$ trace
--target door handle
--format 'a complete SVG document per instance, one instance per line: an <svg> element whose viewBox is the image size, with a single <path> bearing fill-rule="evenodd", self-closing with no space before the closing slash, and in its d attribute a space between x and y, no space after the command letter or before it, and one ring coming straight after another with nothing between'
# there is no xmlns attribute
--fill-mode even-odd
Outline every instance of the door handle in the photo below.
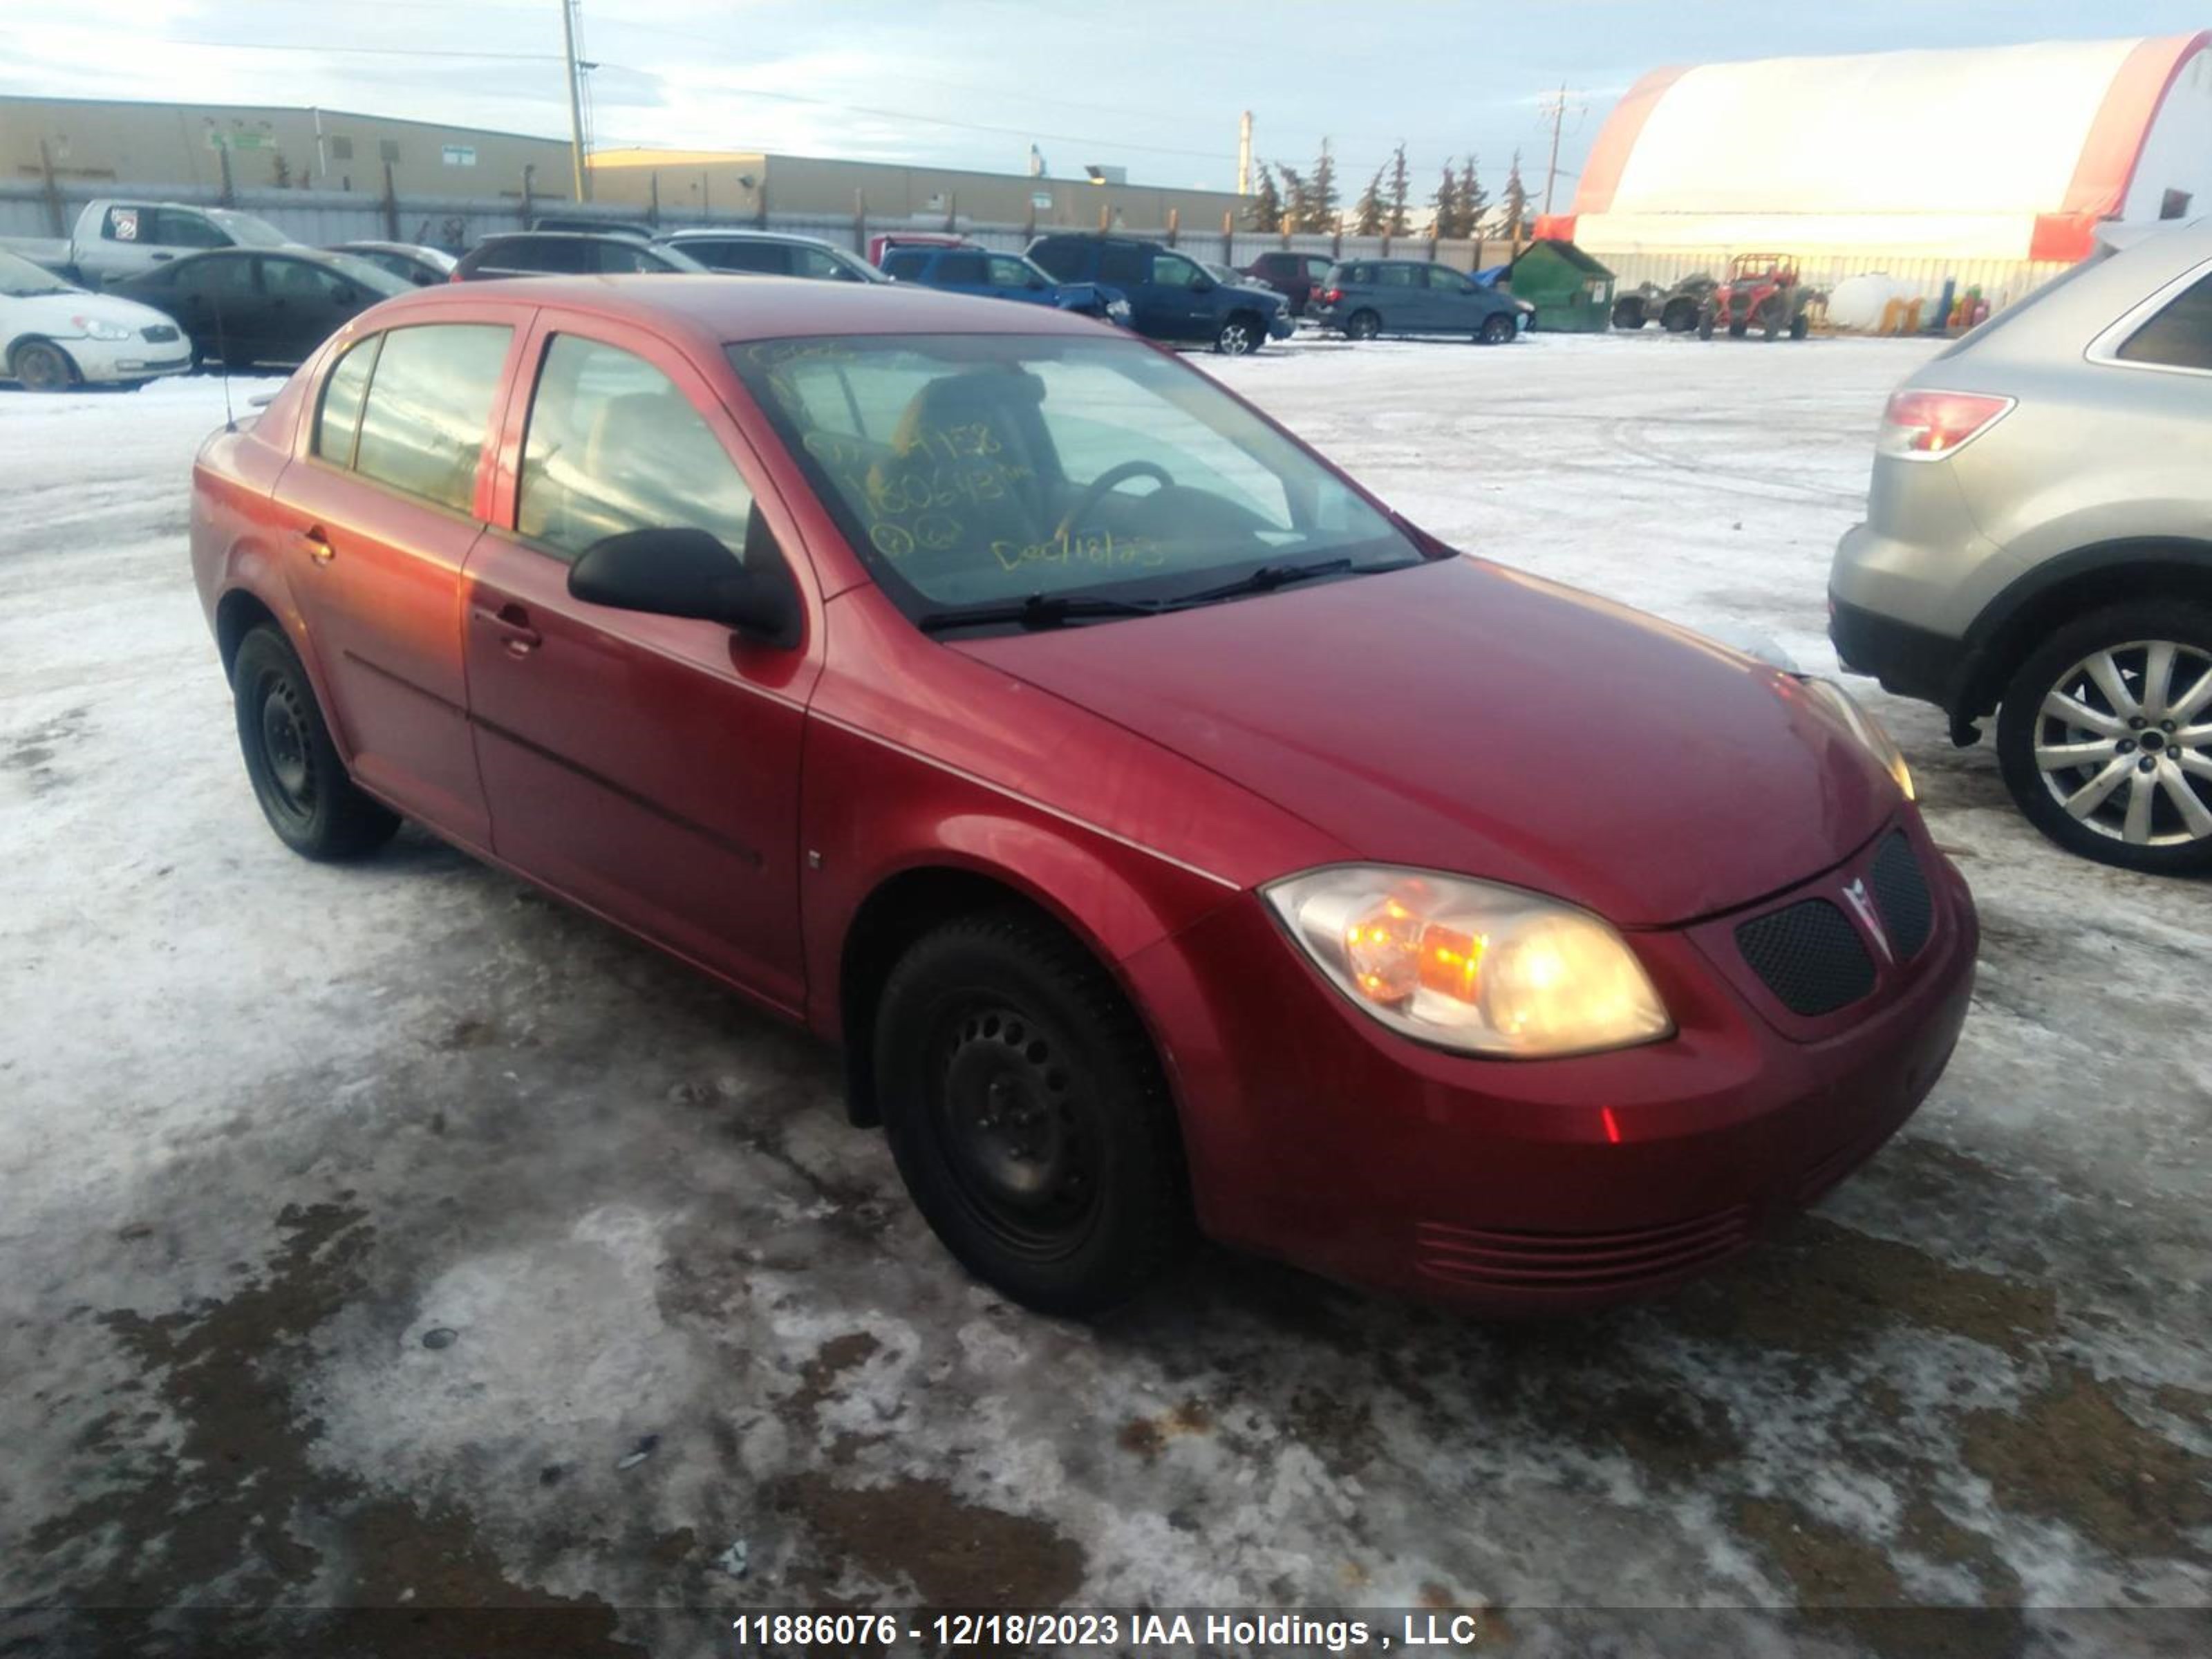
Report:
<svg viewBox="0 0 2212 1659"><path fill-rule="evenodd" d="M336 550L321 526L316 525L303 532L299 539L302 550L319 565L327 566L335 556Z"/></svg>
<svg viewBox="0 0 2212 1659"><path fill-rule="evenodd" d="M155 263L168 262L173 259L174 255L171 253L156 252L150 254L150 259Z"/></svg>
<svg viewBox="0 0 2212 1659"><path fill-rule="evenodd" d="M495 610L483 605L471 606L471 615L476 622L497 632L509 654L519 658L528 655L543 643L543 635L530 625L527 611L519 604L509 602Z"/></svg>

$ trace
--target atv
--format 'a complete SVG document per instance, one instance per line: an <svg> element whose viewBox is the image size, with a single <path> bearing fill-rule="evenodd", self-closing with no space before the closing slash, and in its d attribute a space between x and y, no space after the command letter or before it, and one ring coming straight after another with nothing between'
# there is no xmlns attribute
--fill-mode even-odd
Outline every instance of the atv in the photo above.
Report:
<svg viewBox="0 0 2212 1659"><path fill-rule="evenodd" d="M1669 288L1649 282L1617 297L1611 317L1613 328L1629 331L1639 330L1655 318L1668 332L1686 333L1697 325L1701 307L1717 283L1711 275L1701 272L1682 278Z"/></svg>
<svg viewBox="0 0 2212 1659"><path fill-rule="evenodd" d="M1783 254L1741 254L1731 259L1727 280L1716 287L1700 305L1697 323L1699 338L1711 339L1717 327L1725 327L1732 337L1744 337L1755 325L1770 341L1787 333L1791 339L1803 340L1810 331L1810 307L1825 301L1826 295L1802 284L1796 264Z"/></svg>

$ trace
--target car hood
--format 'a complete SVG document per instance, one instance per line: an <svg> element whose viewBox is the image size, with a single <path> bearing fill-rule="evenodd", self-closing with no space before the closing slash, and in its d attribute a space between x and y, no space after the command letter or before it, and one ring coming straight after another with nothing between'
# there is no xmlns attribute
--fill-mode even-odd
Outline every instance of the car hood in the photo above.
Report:
<svg viewBox="0 0 2212 1659"><path fill-rule="evenodd" d="M0 314L15 331L36 331L60 336L75 336L83 332L72 320L79 317L109 322L137 331L153 325L171 324L171 318L143 304L110 295L73 290L64 294L15 298L0 297Z"/></svg>
<svg viewBox="0 0 2212 1659"><path fill-rule="evenodd" d="M1482 562L1455 556L1401 572L1330 581L1156 617L958 641L955 648L1143 735L1300 817L1343 845L1348 857L1465 873L1527 887L1583 904L1623 926L1669 926L1736 907L1811 878L1860 847L1897 808L1896 786L1860 743L1780 672L1638 611Z"/></svg>

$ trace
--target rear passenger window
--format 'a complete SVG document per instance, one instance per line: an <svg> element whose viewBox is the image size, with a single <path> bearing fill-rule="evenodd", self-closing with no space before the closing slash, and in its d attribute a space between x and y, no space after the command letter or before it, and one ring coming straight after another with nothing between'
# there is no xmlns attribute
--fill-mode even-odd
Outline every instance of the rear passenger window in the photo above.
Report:
<svg viewBox="0 0 2212 1659"><path fill-rule="evenodd" d="M1125 246L1108 246L1102 251L1099 265L1099 280L1109 285L1124 287L1141 285L1149 281L1150 262L1140 250ZM1073 280L1073 270L1048 265L1048 269L1064 280Z"/></svg>
<svg viewBox="0 0 2212 1659"><path fill-rule="evenodd" d="M354 462L362 475L458 512L471 513L477 471L512 332L507 325L454 324L409 326L387 331L370 379Z"/></svg>
<svg viewBox="0 0 2212 1659"><path fill-rule="evenodd" d="M628 351L577 337L556 336L548 351L532 402L524 449L517 532L558 556L571 561L605 537L644 528L697 528L713 533L733 552L743 554L751 507L751 495L720 441L678 387L653 366Z"/></svg>
<svg viewBox="0 0 2212 1659"><path fill-rule="evenodd" d="M351 468L362 405L382 337L377 334L358 343L343 355L325 380L316 421L313 447L315 454L342 467Z"/></svg>
<svg viewBox="0 0 2212 1659"><path fill-rule="evenodd" d="M713 252L702 255L707 262L724 270L779 275L789 273L789 263L784 246L773 243L738 240L711 245Z"/></svg>
<svg viewBox="0 0 2212 1659"><path fill-rule="evenodd" d="M986 283L986 264L981 254L952 252L943 256L939 262L938 280L943 283L979 286Z"/></svg>
<svg viewBox="0 0 2212 1659"><path fill-rule="evenodd" d="M1404 264L1384 264L1376 268L1376 279L1380 286L1409 289L1425 285L1424 273L1419 267Z"/></svg>
<svg viewBox="0 0 2212 1659"><path fill-rule="evenodd" d="M2119 348L2117 356L2123 361L2212 372L2212 276L2206 276L2185 290L2136 332Z"/></svg>

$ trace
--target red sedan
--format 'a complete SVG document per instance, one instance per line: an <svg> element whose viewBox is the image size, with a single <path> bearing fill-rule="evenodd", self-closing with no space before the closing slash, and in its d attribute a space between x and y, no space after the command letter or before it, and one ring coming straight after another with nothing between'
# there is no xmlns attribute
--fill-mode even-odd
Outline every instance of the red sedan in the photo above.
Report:
<svg viewBox="0 0 2212 1659"><path fill-rule="evenodd" d="M277 836L311 858L366 855L406 816L846 1044L854 1121L882 1123L914 1200L952 1254L1005 1293L1048 1311L1099 1310L1140 1290L1200 1232L1343 1278L1503 1310L1582 1305L1660 1287L1729 1255L1871 1154L1936 1080L1965 1016L1978 933L1966 884L1929 841L1897 751L1838 689L1780 672L1642 615L1444 549L1205 374L1087 319L908 289L662 276L430 289L377 306L328 342L252 424L211 438L195 467L194 571L231 684L248 776Z"/></svg>

